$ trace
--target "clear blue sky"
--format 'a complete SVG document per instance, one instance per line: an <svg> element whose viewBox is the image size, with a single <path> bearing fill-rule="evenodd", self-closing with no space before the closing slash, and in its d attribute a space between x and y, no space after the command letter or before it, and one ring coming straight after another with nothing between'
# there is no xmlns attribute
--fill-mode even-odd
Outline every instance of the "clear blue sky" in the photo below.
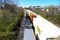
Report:
<svg viewBox="0 0 60 40"><path fill-rule="evenodd" d="M23 7L27 7L31 5L34 6L44 6L55 5L59 5L60 4L60 0L18 0L18 5Z"/></svg>

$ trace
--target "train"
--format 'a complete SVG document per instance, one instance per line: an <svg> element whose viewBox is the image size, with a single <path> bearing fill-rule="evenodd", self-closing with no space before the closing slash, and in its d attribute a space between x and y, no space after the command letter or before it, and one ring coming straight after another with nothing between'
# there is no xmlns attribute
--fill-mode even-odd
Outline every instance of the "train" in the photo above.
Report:
<svg viewBox="0 0 60 40"><path fill-rule="evenodd" d="M59 28L55 25L50 22L39 15L35 13L30 10L25 9L25 12L28 14L33 25L33 28L32 26L34 33L34 34L36 38L36 40L52 40L50 39L55 40L56 37L60 36L60 28Z"/></svg>

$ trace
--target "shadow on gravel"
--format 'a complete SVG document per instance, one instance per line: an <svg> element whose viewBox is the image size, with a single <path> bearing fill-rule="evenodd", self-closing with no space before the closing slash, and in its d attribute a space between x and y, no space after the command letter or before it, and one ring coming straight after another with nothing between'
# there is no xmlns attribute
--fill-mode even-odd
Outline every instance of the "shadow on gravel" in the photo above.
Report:
<svg viewBox="0 0 60 40"><path fill-rule="evenodd" d="M14 40L16 40L18 36L19 30L21 26L22 20L24 16L24 15L23 13L20 17L20 18L15 26L16 27L12 30L17 32L15 33L14 37Z"/></svg>

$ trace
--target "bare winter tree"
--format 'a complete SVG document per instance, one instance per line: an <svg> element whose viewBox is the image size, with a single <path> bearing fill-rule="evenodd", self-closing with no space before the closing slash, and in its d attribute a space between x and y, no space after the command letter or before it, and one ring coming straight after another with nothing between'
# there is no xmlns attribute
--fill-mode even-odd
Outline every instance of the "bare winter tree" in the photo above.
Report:
<svg viewBox="0 0 60 40"><path fill-rule="evenodd" d="M1 0L0 1L0 9L1 7Z"/></svg>
<svg viewBox="0 0 60 40"><path fill-rule="evenodd" d="M17 0L0 0L0 8L8 7L10 5L14 4L15 6L17 4ZM7 4L8 6L6 6Z"/></svg>

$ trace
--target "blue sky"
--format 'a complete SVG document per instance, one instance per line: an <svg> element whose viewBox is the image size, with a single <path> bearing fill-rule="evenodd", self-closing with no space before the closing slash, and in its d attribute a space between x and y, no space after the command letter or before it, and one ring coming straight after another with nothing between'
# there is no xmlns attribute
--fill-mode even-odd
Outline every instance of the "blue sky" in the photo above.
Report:
<svg viewBox="0 0 60 40"><path fill-rule="evenodd" d="M44 6L55 5L59 5L60 4L60 0L18 0L18 6L27 7L31 6L29 5L36 6Z"/></svg>

